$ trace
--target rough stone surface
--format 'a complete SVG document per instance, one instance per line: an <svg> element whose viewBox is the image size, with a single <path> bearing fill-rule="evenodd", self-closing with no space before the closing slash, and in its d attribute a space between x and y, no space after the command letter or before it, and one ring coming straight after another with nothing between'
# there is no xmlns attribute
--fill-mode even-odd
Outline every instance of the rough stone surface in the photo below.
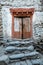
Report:
<svg viewBox="0 0 43 65"><path fill-rule="evenodd" d="M30 60L26 60L27 65L32 65L32 62Z"/></svg>
<svg viewBox="0 0 43 65"><path fill-rule="evenodd" d="M0 58L0 65L3 65L1 64L6 65L9 63L9 59L7 55L2 55Z"/></svg>
<svg viewBox="0 0 43 65"><path fill-rule="evenodd" d="M42 60L40 59L33 59L35 60L31 60L31 61L33 65L36 64L41 64L39 65L43 64Z"/></svg>
<svg viewBox="0 0 43 65"><path fill-rule="evenodd" d="M32 53L27 53L23 54L25 53L17 54L9 56L10 59L12 60L24 58L26 59L26 57L31 58L37 58L39 54L38 52L30 52Z"/></svg>
<svg viewBox="0 0 43 65"><path fill-rule="evenodd" d="M33 38L37 40L43 39L43 35L42 37L43 33L43 12L35 12L33 16Z"/></svg>
<svg viewBox="0 0 43 65"><path fill-rule="evenodd" d="M40 30L39 30L39 27L40 25L37 27L37 25L35 24L35 22L40 22L40 23L43 22L43 11L42 12L38 12L41 11L41 8L42 8L41 5L42 4L40 0L36 0L34 1L34 0L31 0L31 3L30 0L28 0L26 1L26 0L18 0L17 2L16 0L10 0L9 1L7 0L6 2L5 0L1 1L2 9L1 11L2 11L2 17L1 18L2 18L2 22L3 22L3 36L4 36L4 39L8 39L11 38L12 34L11 34L11 27L13 26L11 24L12 24L12 20L11 19L12 19L11 13L10 13L10 8L21 7L21 8L35 8L36 12L35 11L33 16L33 20L32 21L33 21L33 28L34 30L33 30L33 36L35 39L37 38L37 39L39 39L40 34L43 34L43 27L41 27L41 30L42 30L41 32L39 32ZM36 27L37 27L38 31L36 30ZM39 23L36 23L39 24ZM6 15L6 14L8 14ZM7 24L7 25L6 25ZM42 26L42 25L41 25ZM36 26L36 27L35 27ZM42 36L42 35L41 36Z"/></svg>
<svg viewBox="0 0 43 65"><path fill-rule="evenodd" d="M8 52L20 51L26 51L26 50L30 51L34 51L34 47L32 45L28 47L18 47L10 46L6 47L5 51Z"/></svg>
<svg viewBox="0 0 43 65"><path fill-rule="evenodd" d="M12 46L10 46L6 48L5 51L7 52L11 52L15 51L15 48Z"/></svg>
<svg viewBox="0 0 43 65"><path fill-rule="evenodd" d="M42 0L28 0L26 1L26 0L19 0L17 1L17 0L0 0L0 26L2 26L2 27L0 27L0 31L1 31L0 34L1 35L1 32L3 33L4 40L9 39L10 38L10 40L12 35L11 33L12 33L11 31L13 30L11 28L12 28L12 17L10 12L10 8L19 8L20 7L20 8L35 8L35 11L33 16L33 19L32 19L32 25L33 27L32 28L33 29L33 38L36 39L39 41L40 39L43 39L43 36L42 36L43 35L43 10L42 10L43 8L42 4L43 4L43 2L41 2ZM11 63L7 65L33 65L31 63L34 63L34 64L37 63L37 64L40 63L39 61L41 60L36 58L36 55L38 58L39 54L37 52L32 52L31 53L29 52L28 54L27 52L26 53L24 52L24 53L21 52L20 54L14 54L13 55L11 54L11 57L10 54L8 56L10 56L10 59L15 59L16 58L17 59L17 58L22 58L22 57L29 57L29 58L32 57L32 60L31 61L26 59L25 61L22 61L20 60L20 62L14 62L14 63ZM0 56L1 56L0 58L0 65L6 65L9 61L8 61L9 60L8 57L7 57L4 55L4 56L1 56L1 53L2 55L4 54L4 48L3 51L1 50L2 49L2 47L0 48ZM43 65L43 61L41 61L41 65ZM36 58L36 59L34 59L34 61L33 61L33 58ZM2 32L2 29L3 29L3 32ZM4 59L4 57L6 58ZM12 50L11 48L10 49ZM24 42L23 43L24 44ZM17 55L19 55L17 56ZM41 12L42 11L42 12ZM1 13L2 12L2 13ZM2 28L3 27L3 28ZM1 37L1 36L0 37ZM18 44L17 45L18 45ZM13 49L14 49L14 48ZM32 48L31 48L32 49ZM38 56L37 56L38 55ZM37 59L37 60L36 60ZM12 60L11 60L12 61ZM26 62L25 62L26 61ZM37 61L37 62L36 61Z"/></svg>
<svg viewBox="0 0 43 65"><path fill-rule="evenodd" d="M3 6L2 11L2 15L3 27L3 31L4 39L8 39L11 38L11 34L12 36L11 32L12 28L11 29L12 25L12 17L10 12L10 8L6 6ZM33 29L32 27L33 31L33 37L34 39L38 39L42 38L43 40L42 34L43 36L43 12L36 12L38 11L34 12L33 19L32 18L32 23ZM7 12L7 16L6 14Z"/></svg>
<svg viewBox="0 0 43 65"><path fill-rule="evenodd" d="M33 65L33 62L35 64L36 63L37 64L43 65L43 54L42 57L41 56L40 53L36 52L36 50L32 51L32 52L29 52L25 50L24 52L21 51L19 54L18 51L16 51L17 53L9 53L9 54L4 54L5 50L7 48L2 46L0 47L0 65L6 65L7 64L7 65L24 65L25 64L25 65ZM36 60L37 62L35 62ZM25 52L27 52L25 53ZM14 42L14 41L13 41ZM19 45L19 44L18 45ZM31 45L30 45L31 46ZM16 47L16 46L15 47ZM26 46L27 47L27 46ZM3 51L2 51L3 50ZM7 56L7 57L6 57ZM5 59L4 58L5 58ZM40 60L41 60L41 61ZM39 61L40 61L40 62Z"/></svg>
<svg viewBox="0 0 43 65"><path fill-rule="evenodd" d="M3 27L3 35L6 40L7 38L11 37L11 22L12 24L11 19L12 19L11 16L9 8L4 8L3 6L2 11L2 15ZM9 17L10 17L10 18L9 19ZM8 33L9 33L9 34L8 35Z"/></svg>
<svg viewBox="0 0 43 65"><path fill-rule="evenodd" d="M0 33L0 40L1 42L3 40L3 31L2 20L2 13L1 12L2 6L0 4L0 32L1 34L2 33L1 35Z"/></svg>

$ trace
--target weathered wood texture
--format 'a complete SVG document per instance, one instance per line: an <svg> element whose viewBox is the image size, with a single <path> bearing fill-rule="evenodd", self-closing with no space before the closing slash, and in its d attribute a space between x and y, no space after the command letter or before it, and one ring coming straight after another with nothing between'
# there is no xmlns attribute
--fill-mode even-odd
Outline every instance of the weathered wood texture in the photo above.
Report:
<svg viewBox="0 0 43 65"><path fill-rule="evenodd" d="M32 16L34 12L34 8L13 8L15 9L11 8L10 10L12 14L12 38L19 38L19 35L23 34L23 37L26 38L31 38L32 36ZM25 17L29 17L30 19L30 31L28 33L26 29L27 26L26 26L28 18L26 21L26 18L25 19L23 18L23 25L24 23L25 21L25 26L23 30L24 31L20 33L22 34L19 34L20 32L21 31L17 32L19 31L15 32L14 28L14 24L15 20L14 21L15 17Z"/></svg>

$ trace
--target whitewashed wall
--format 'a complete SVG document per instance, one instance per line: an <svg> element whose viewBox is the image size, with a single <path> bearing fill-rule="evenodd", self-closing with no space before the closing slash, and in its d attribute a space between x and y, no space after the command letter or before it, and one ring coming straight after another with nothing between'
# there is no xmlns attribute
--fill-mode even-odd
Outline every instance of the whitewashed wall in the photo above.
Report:
<svg viewBox="0 0 43 65"><path fill-rule="evenodd" d="M3 7L2 10L2 17L3 29L3 35L5 39L7 38L11 38L11 34L12 32L11 31L12 27L11 23L12 25L12 16L11 16L9 8L5 7Z"/></svg>

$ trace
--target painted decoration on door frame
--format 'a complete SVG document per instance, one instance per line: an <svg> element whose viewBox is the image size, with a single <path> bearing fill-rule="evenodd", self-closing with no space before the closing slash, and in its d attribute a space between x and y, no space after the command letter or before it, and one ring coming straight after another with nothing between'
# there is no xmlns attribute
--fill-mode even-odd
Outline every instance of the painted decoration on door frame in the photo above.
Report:
<svg viewBox="0 0 43 65"><path fill-rule="evenodd" d="M19 28L19 24L18 23L14 26L14 22L16 23L14 19L15 19L15 17L30 17L30 32L29 33L27 33L27 38L29 38L32 37L32 17L34 12L34 8L10 8L10 10L12 14L12 38L21 38L18 36L23 33L19 33L19 29L18 28ZM15 29L15 27L18 25L18 28ZM15 29L15 30L14 29ZM15 31L16 31L16 32ZM18 31L18 32L17 32Z"/></svg>

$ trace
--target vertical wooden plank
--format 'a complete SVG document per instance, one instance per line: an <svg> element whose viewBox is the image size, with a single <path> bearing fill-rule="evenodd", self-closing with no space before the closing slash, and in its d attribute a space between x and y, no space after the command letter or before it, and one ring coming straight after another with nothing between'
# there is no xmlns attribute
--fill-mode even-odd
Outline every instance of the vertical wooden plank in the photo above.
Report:
<svg viewBox="0 0 43 65"><path fill-rule="evenodd" d="M27 18L23 18L23 38L29 38L30 28L30 18L28 16Z"/></svg>
<svg viewBox="0 0 43 65"><path fill-rule="evenodd" d="M22 22L21 18L19 18L15 17L14 20L14 37L17 38L21 38L22 30Z"/></svg>
<svg viewBox="0 0 43 65"><path fill-rule="evenodd" d="M20 40L22 38L22 18L18 18L21 19L19 22L19 32Z"/></svg>

